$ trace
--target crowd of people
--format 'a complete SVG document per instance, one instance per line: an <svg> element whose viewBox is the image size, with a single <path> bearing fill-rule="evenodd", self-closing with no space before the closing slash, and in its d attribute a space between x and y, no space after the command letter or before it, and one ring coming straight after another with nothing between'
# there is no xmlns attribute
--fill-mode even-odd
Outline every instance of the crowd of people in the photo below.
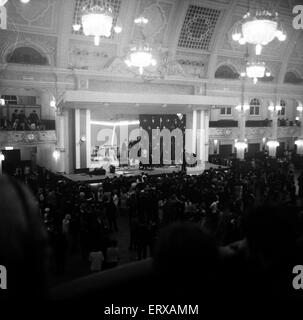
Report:
<svg viewBox="0 0 303 320"><path fill-rule="evenodd" d="M51 259L56 274L64 275L66 261L71 253L81 254L91 272L114 268L119 264L120 254L118 239L121 231L119 222L123 219L128 221L129 242L128 246L135 254L137 260L153 257L155 272L163 281L167 281L170 294L183 296L190 285L203 279L210 285L207 289L211 290L211 281L218 281L218 274L226 275L225 279L233 279L232 286L241 288L243 277L251 277L249 284L256 289L264 288L264 292L280 296L288 294L292 282L285 283L292 275L290 267L302 258L300 253L303 237L303 172L295 177L295 167L289 161L279 161L265 157L261 159L256 159L233 163L232 167L206 170L200 175L188 175L184 172L169 174L126 177L105 178L102 183L94 185L75 183L41 169L37 175L28 177L26 181L36 194L36 198L39 203L40 215L48 235L48 243L52 250ZM263 279L273 273L281 281L275 284ZM218 271L217 266L224 256L224 270ZM280 282L281 290L276 289Z"/></svg>
<svg viewBox="0 0 303 320"><path fill-rule="evenodd" d="M36 110L32 110L28 116L26 116L25 111L24 109L18 110L20 109L15 109L11 115L10 120L5 117L1 116L0 119L0 128L4 130L13 130L15 131L20 130L24 131L25 130L37 130L40 128L41 122ZM1 111L0 109L0 113L2 113Z"/></svg>
<svg viewBox="0 0 303 320"><path fill-rule="evenodd" d="M297 120L293 121L288 119L289 118L284 119L286 118L278 118L278 126L299 126L301 125L299 120Z"/></svg>

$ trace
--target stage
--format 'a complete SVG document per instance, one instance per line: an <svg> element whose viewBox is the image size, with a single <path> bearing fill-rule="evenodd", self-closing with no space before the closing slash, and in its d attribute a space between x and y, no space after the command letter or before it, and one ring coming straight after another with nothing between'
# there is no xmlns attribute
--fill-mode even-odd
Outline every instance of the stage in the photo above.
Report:
<svg viewBox="0 0 303 320"><path fill-rule="evenodd" d="M109 178L111 179L115 177L123 176L128 177L132 177L141 176L142 174L149 175L157 175L170 174L177 173L181 171L181 166L169 166L167 167L163 167L143 170L136 168L118 168L115 173L108 173L105 175L90 175L85 173L73 174L63 174L62 176L67 179L74 182L87 183L95 183L102 182L104 179ZM226 169L229 167L220 166L210 163L206 163L204 167L199 166L193 167L187 167L187 175L195 175L202 174L204 170L209 170L210 168L217 169Z"/></svg>

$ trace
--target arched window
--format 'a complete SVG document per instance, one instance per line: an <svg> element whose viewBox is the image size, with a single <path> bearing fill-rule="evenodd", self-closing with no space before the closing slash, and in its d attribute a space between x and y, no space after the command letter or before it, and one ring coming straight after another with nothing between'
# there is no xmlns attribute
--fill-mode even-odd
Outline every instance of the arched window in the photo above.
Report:
<svg viewBox="0 0 303 320"><path fill-rule="evenodd" d="M285 75L284 79L284 83L296 84L301 83L303 82L303 80L296 72L292 71L288 71Z"/></svg>
<svg viewBox="0 0 303 320"><path fill-rule="evenodd" d="M286 104L285 100L281 99L283 100L280 100L281 111L280 109L278 112L278 116L285 116L286 112Z"/></svg>
<svg viewBox="0 0 303 320"><path fill-rule="evenodd" d="M9 63L27 64L36 65L48 65L48 59L39 52L36 50L30 47L19 47L14 50L14 51L7 55L6 60Z"/></svg>
<svg viewBox="0 0 303 320"><path fill-rule="evenodd" d="M259 99L255 98L250 101L250 115L256 115L254 116L260 115L260 106L261 104Z"/></svg>
<svg viewBox="0 0 303 320"><path fill-rule="evenodd" d="M235 79L239 78L239 74L236 72L234 70L231 66L225 65L219 66L215 73L215 78L228 79Z"/></svg>

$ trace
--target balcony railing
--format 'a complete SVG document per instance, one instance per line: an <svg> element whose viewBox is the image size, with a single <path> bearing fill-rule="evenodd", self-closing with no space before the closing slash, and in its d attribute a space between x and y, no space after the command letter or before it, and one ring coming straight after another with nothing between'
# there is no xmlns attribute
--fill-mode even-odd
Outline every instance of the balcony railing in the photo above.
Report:
<svg viewBox="0 0 303 320"><path fill-rule="evenodd" d="M56 143L57 139L55 130L46 130L44 131L1 131L0 134L0 144L4 146L32 145L42 144L49 143Z"/></svg>
<svg viewBox="0 0 303 320"><path fill-rule="evenodd" d="M55 130L55 120L43 120L39 121L39 123L34 125L34 126L29 123L27 123L23 126L19 126L14 127L10 122L7 122L2 119L0 122L0 131L36 131L51 130ZM22 128L23 127L24 127L24 129Z"/></svg>
<svg viewBox="0 0 303 320"><path fill-rule="evenodd" d="M210 138L217 139L232 139L230 140L238 139L240 135L240 131L238 127L234 128L227 127L223 128L215 127L217 128L210 128L209 131ZM258 138L261 139L265 137L270 137L272 133L272 127L247 127L246 130L246 135L245 135L247 139L254 139ZM297 126L287 127L278 127L278 138L297 137L300 133L300 128Z"/></svg>
<svg viewBox="0 0 303 320"><path fill-rule="evenodd" d="M238 126L238 121L232 120L219 120L217 121L210 121L209 123L209 127L212 128L234 128Z"/></svg>

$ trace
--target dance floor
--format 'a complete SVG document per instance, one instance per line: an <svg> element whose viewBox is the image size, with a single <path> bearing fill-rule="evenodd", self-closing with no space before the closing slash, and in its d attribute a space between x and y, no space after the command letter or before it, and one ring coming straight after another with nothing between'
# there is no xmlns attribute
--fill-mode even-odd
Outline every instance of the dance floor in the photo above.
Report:
<svg viewBox="0 0 303 320"><path fill-rule="evenodd" d="M63 174L62 176L66 178L75 182L84 182L91 183L102 182L103 179L118 177L122 175L127 177L134 176L139 176L143 174L150 175L155 175L170 174L182 171L181 170L181 166L168 166L166 167L156 168L148 170L141 170L137 168L118 168L115 173L108 173L105 175L90 175L85 173L73 174ZM212 168L216 169L221 168L227 168L225 167L209 163L206 163L204 168L198 166L191 168L187 168L187 173L192 175L197 174L201 174L205 170Z"/></svg>

